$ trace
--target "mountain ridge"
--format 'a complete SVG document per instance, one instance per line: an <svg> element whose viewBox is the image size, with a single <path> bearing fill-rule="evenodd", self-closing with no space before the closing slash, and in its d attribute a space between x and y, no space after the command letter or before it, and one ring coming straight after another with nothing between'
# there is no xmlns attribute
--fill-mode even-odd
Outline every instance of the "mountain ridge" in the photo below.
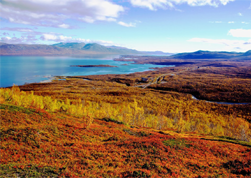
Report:
<svg viewBox="0 0 251 178"><path fill-rule="evenodd" d="M223 58L232 58L239 57L237 58L246 57L251 57L251 50L248 51L244 53L242 52L236 52L218 51L210 51L198 50L198 51L187 53L179 53L171 56L172 58L179 59L206 59Z"/></svg>
<svg viewBox="0 0 251 178"><path fill-rule="evenodd" d="M236 58L242 60L251 60L251 50L244 52L238 52L216 51L208 51L200 50L193 52L180 53L176 54L170 53L165 53L161 51L139 51L132 49L127 48L118 46L106 46L96 43L65 43L61 42L54 44L50 45L42 44L14 44L0 43L0 55L53 55L57 56L68 55L77 55L100 54L113 54L128 55L130 54L135 55L139 55L168 56L168 58L181 59L225 59Z"/></svg>
<svg viewBox="0 0 251 178"><path fill-rule="evenodd" d="M138 54L141 52L132 49L124 48L116 47L118 48L112 47L106 47L106 46L95 43L61 43L63 42L51 45L37 44L14 44L0 43L0 55L75 55L96 54Z"/></svg>

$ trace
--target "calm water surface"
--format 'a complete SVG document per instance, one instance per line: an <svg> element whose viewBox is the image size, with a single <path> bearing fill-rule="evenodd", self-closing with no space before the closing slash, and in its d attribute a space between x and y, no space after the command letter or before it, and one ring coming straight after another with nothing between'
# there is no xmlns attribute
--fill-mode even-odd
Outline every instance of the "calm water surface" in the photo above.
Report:
<svg viewBox="0 0 251 178"><path fill-rule="evenodd" d="M136 72L140 72L148 70L152 67L161 67L160 65L144 64L133 64L130 62L113 61L112 59L116 56L104 56L96 58L84 57L54 57L32 56L0 56L0 87L6 87L14 85L21 85L27 83L39 82L48 80L55 76L66 76L89 75L112 74L124 74ZM110 67L69 67L72 65L98 65L100 64L117 66L116 68ZM122 65L127 64L129 65Z"/></svg>

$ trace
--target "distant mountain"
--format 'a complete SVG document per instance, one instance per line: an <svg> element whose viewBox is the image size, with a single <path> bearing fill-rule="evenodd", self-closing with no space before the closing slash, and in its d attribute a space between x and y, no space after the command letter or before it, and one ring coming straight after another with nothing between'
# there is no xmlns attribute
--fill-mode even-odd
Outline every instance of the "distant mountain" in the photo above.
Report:
<svg viewBox="0 0 251 178"><path fill-rule="evenodd" d="M75 55L96 54L139 54L140 52L130 49L121 47L113 46L105 46L95 43L87 43L89 44L81 43L59 43L51 45L40 45L34 44L30 45L26 44L12 44L0 43L0 55Z"/></svg>
<svg viewBox="0 0 251 178"><path fill-rule="evenodd" d="M251 50L244 53L219 51L221 52L209 51L204 51L200 50L195 52L189 53L180 53L172 55L171 53L166 53L159 51L149 52L151 51L139 51L123 47L115 46L106 46L95 43L87 43L89 44L81 43L59 43L51 45L33 44L9 44L0 42L0 55L56 55L60 56L65 55L86 55L107 54L130 55L136 55L171 56L167 58L182 59L214 59L221 58L225 59L234 58L242 60L251 60Z"/></svg>
<svg viewBox="0 0 251 178"><path fill-rule="evenodd" d="M129 48L118 46L113 46L115 45L111 46L107 46L110 48L117 49L127 49Z"/></svg>
<svg viewBox="0 0 251 178"><path fill-rule="evenodd" d="M89 43L91 44L87 44L81 49L91 51L97 51L106 53L110 53L125 54L138 54L139 52L135 50L126 48L125 47L111 46L105 46L95 43Z"/></svg>
<svg viewBox="0 0 251 178"><path fill-rule="evenodd" d="M126 47L114 46L109 46L107 47L111 50L116 50L122 52L120 53L130 52L132 54L139 54L140 52L136 50L127 48Z"/></svg>
<svg viewBox="0 0 251 178"><path fill-rule="evenodd" d="M55 46L65 48L77 49L81 49L87 44L83 43L64 43L60 42L62 43L53 44L52 46Z"/></svg>
<svg viewBox="0 0 251 178"><path fill-rule="evenodd" d="M247 56L250 55L250 52L245 53L231 52L226 52L224 51L218 52L204 51L200 50L195 52L189 53L181 53L170 56L173 58L180 59L206 59L223 58L231 58L244 56L246 54Z"/></svg>
<svg viewBox="0 0 251 178"><path fill-rule="evenodd" d="M251 56L251 50L248 51L242 55L246 56Z"/></svg>
<svg viewBox="0 0 251 178"><path fill-rule="evenodd" d="M0 46L0 55L52 55L67 54L71 52L71 50L66 50L62 48L56 46L46 45L39 45L35 44L31 45L25 44L11 44L1 43Z"/></svg>
<svg viewBox="0 0 251 178"><path fill-rule="evenodd" d="M141 51L141 53L143 53L145 55L161 56L167 56L174 55L174 53L167 53L160 51Z"/></svg>
<svg viewBox="0 0 251 178"><path fill-rule="evenodd" d="M82 49L83 50L91 51L104 52L105 53L114 52L116 51L110 51L109 48L106 47L102 45L95 43L88 43L90 44L86 44Z"/></svg>

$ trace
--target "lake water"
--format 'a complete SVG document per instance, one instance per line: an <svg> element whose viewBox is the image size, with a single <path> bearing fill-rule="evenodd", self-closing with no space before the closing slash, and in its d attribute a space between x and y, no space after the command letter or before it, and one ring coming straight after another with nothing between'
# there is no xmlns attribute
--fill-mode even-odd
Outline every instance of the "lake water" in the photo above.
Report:
<svg viewBox="0 0 251 178"><path fill-rule="evenodd" d="M112 59L119 56L109 56L87 57L61 57L27 56L0 56L0 87L6 87L14 85L22 85L26 83L31 83L45 81L50 79L54 76L66 76L89 75L114 74L125 74L129 73L140 72L148 70L153 67L161 67L160 65L144 64L132 64L132 62L113 61ZM116 66L118 67L69 67L72 65L99 65L99 64ZM126 63L128 65L122 65Z"/></svg>

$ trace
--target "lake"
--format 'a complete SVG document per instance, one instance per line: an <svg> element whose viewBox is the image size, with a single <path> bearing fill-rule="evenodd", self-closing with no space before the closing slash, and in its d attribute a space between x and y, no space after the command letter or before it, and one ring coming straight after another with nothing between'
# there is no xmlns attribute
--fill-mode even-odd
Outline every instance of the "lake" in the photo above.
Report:
<svg viewBox="0 0 251 178"><path fill-rule="evenodd" d="M92 75L115 74L125 74L150 70L152 70L148 68L156 67L160 67L160 65L144 64L133 64L130 62L114 61L113 59L119 56L109 56L87 57L67 57L49 56L51 57L43 56L0 56L0 87L6 87L14 85L22 85L26 83L30 83L46 81L50 79L55 76L63 76ZM69 67L72 65L101 65L99 64L116 66L118 67ZM164 64L163 67L167 67Z"/></svg>

